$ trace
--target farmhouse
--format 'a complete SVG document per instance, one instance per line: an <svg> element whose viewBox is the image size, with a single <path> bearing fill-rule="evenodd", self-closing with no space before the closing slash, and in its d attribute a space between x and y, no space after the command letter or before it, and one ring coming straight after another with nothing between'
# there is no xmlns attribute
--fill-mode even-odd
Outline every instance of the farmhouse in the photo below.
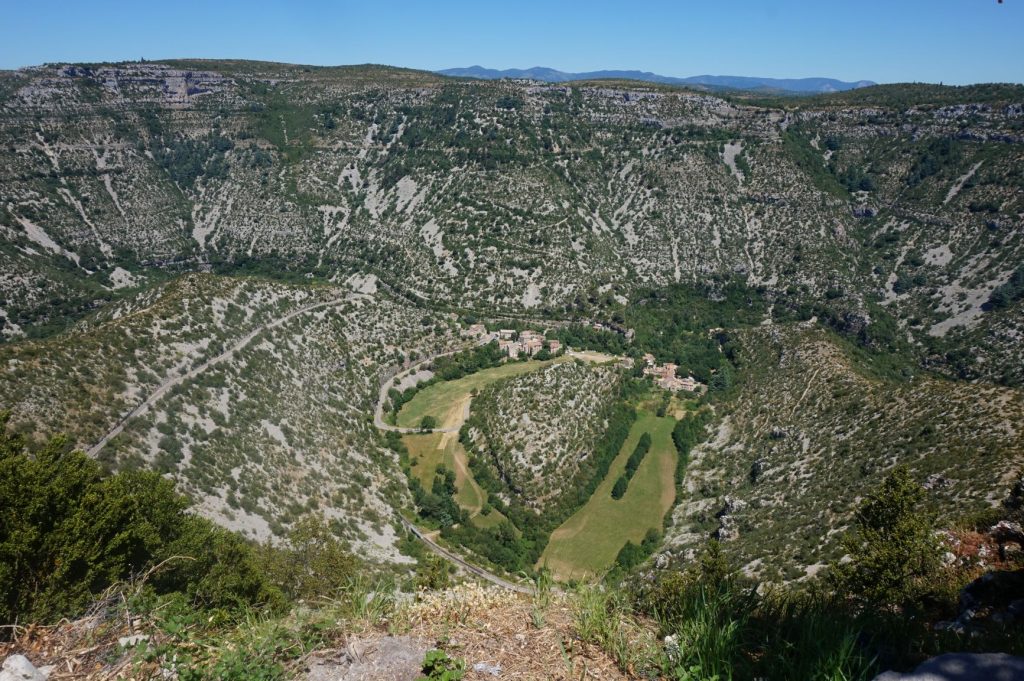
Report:
<svg viewBox="0 0 1024 681"><path fill-rule="evenodd" d="M678 365L671 363L658 366L653 355L645 354L644 358L646 365L643 371L644 375L651 376L659 387L674 392L681 390L696 392L704 387L691 376L681 378L677 376Z"/></svg>
<svg viewBox="0 0 1024 681"><path fill-rule="evenodd" d="M691 392L696 392L703 386L690 375L685 378L678 379L681 389Z"/></svg>
<svg viewBox="0 0 1024 681"><path fill-rule="evenodd" d="M518 357L520 349L520 344L516 341L504 339L499 339L499 348L505 352L510 358L514 359Z"/></svg>
<svg viewBox="0 0 1024 681"><path fill-rule="evenodd" d="M484 324L471 324L463 333L463 335L475 338L481 338L489 334Z"/></svg>
<svg viewBox="0 0 1024 681"><path fill-rule="evenodd" d="M506 331L502 329L499 333L499 347L511 358L517 358L521 353L530 356L534 356L544 348L546 344L550 352L555 353L559 351L562 346L558 340L546 341L541 333L531 330L519 331L517 339L513 340L511 336L514 332L509 331L510 336L506 337Z"/></svg>

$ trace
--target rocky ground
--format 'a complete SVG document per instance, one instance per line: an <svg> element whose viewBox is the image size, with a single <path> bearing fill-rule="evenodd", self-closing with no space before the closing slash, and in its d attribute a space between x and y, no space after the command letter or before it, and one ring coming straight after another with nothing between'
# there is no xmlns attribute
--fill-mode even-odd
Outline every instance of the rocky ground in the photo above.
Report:
<svg viewBox="0 0 1024 681"><path fill-rule="evenodd" d="M485 389L474 399L471 435L477 451L491 459L515 493L535 507L543 508L546 500L557 499L561 492L575 484L580 462L589 457L606 426L603 415L615 400L622 376L620 370L612 366L590 365L580 360L551 365L533 373L507 379Z"/></svg>
<svg viewBox="0 0 1024 681"><path fill-rule="evenodd" d="M932 507L948 522L985 509L1005 498L1024 462L1024 395L1016 389L951 381L927 375L898 378L882 376L867 358L857 356L831 336L809 324L763 326L739 334L746 379L734 400L720 408L720 418L707 442L694 449L684 483L686 496L676 510L665 543L676 550L699 546L711 536L723 539L751 574L766 579L796 579L816 573L828 559L836 559L837 540L848 527L855 504L897 463L906 464L929 491Z"/></svg>
<svg viewBox="0 0 1024 681"><path fill-rule="evenodd" d="M563 312L651 286L731 275L807 301L826 293L847 311L862 312L866 301L883 300L916 342L927 343L984 320L982 305L1021 261L1021 91L1008 88L978 93L978 103L961 104L964 95L950 89L916 103L882 88L873 100L861 92L771 106L642 84L576 85L452 81L419 72L367 67L304 71L301 67L241 62L38 67L0 75L0 210L1 332L7 338L116 296L158 267L268 268L335 276L370 270L410 295L487 310ZM999 334L981 348L981 375L990 376L1016 342Z"/></svg>
<svg viewBox="0 0 1024 681"><path fill-rule="evenodd" d="M366 618L334 623L329 640L290 659L284 677L314 681L411 681L419 676L426 652L439 648L464 664L466 680L503 679L615 679L638 678L634 673L624 673L615 658L588 638L587 630L580 628L578 605L571 599L556 595L540 606L534 598L496 589L463 584L446 591L407 595L384 619ZM85 618L51 627L22 628L12 643L0 643L0 658L8 659L4 667L35 668L40 676L24 676L25 681L74 679L179 678L174 664L165 657L146 655L147 651L167 651L171 646L184 644L181 638L160 629L147 618L132 619L128 613L109 606ZM637 660L646 647L658 646L648 626L624 620L622 636L633 643Z"/></svg>
<svg viewBox="0 0 1024 681"><path fill-rule="evenodd" d="M450 317L417 310L378 295L332 286L293 286L257 280L192 275L110 306L56 338L7 345L0 349L0 395L15 428L43 437L66 432L73 443L115 468L150 467L172 476L204 515L260 541L280 534L302 514L317 510L363 554L392 564L407 561L395 551L394 508L404 506L406 493L394 453L381 446L378 433L369 421L384 372L409 360L408 353L437 351L463 343Z"/></svg>

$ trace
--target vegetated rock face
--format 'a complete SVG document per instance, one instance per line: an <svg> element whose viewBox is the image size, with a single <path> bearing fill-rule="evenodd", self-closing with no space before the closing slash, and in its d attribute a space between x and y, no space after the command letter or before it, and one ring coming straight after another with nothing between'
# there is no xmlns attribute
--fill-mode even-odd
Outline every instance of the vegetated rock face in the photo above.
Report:
<svg viewBox="0 0 1024 681"><path fill-rule="evenodd" d="M393 508L402 505L407 494L394 453L380 446L377 432L366 415L372 413L384 369L404 362L411 351L426 354L461 342L451 319L342 287L295 285L194 274L109 306L56 338L0 345L0 394L16 428L47 434L67 432L72 441L115 468L144 466L169 474L194 499L200 512L222 524L261 540L282 532L303 513L317 511L333 523L337 532L367 556L396 561ZM122 422L124 429L99 450L89 449Z"/></svg>
<svg viewBox="0 0 1024 681"><path fill-rule="evenodd" d="M710 535L725 490L750 505L729 515L741 558L779 550L778 561L806 565L830 553L855 501L896 460L949 481L932 489L952 510L974 506L998 493L1022 446L1020 392L989 385L1024 383L1024 295L1013 283L1024 257L1024 87L873 88L770 106L641 84L613 85L453 81L425 73L377 67L313 69L255 62L172 62L97 66L53 65L0 74L0 341L18 340L0 351L0 401L21 429L64 430L83 447L116 435L93 453L115 466L146 465L171 474L218 521L265 538L307 510L325 509L345 536L369 551L394 545L387 510L405 495L393 456L381 450L368 416L385 367L455 342L451 317L428 310L438 304L497 314L609 316L638 290L669 284L744 279L781 312L828 305L822 321L869 349L880 349L879 330L935 372L978 383L881 379L847 356L819 331L778 325L741 334L751 377L711 442L696 451L670 540L683 549ZM525 403L489 426L507 479L536 506L565 488L602 423L592 420L607 380L594 390L550 388L549 413ZM219 278L209 272L317 280L316 287Z"/></svg>
<svg viewBox="0 0 1024 681"><path fill-rule="evenodd" d="M511 489L528 503L538 508L579 482L577 476L581 462L591 456L597 440L604 434L606 413L616 398L622 376L621 370L608 366L595 366L573 361L552 365L541 370L501 381L483 390L473 403L475 448L493 461L501 475Z"/></svg>
<svg viewBox="0 0 1024 681"><path fill-rule="evenodd" d="M929 492L948 521L965 512L979 511L1001 499L1009 489L1024 450L1024 396L1017 390L988 385L957 383L931 377L897 378L882 376L878 369L836 344L835 338L808 324L754 328L736 334L747 379L712 437L693 451L684 482L687 497L677 508L665 542L675 551L697 546L714 533L730 542L729 550L740 565L766 579L803 577L805 568L838 557L838 539L851 521L858 500L875 488L894 464L905 463L920 482L943 480L944 484L931 484Z"/></svg>
<svg viewBox="0 0 1024 681"><path fill-rule="evenodd" d="M870 88L771 108L648 84L606 85L452 81L431 74L376 67L313 69L268 63L199 61L95 66L53 65L0 74L0 233L1 334L11 338L41 322L97 304L116 287L143 281L153 267L273 268L330 275L369 268L390 284L424 298L486 310L565 309L585 301L606 285L626 293L639 287L742 274L750 283L811 302L828 291L846 311L860 311L867 300L881 299L907 326L905 332L944 351L943 338L1004 316L985 313L981 306L1022 260L1022 89L996 86L971 90ZM957 370L975 376L1024 378L1005 358L1021 351L1015 325L971 342L980 351L957 358Z"/></svg>

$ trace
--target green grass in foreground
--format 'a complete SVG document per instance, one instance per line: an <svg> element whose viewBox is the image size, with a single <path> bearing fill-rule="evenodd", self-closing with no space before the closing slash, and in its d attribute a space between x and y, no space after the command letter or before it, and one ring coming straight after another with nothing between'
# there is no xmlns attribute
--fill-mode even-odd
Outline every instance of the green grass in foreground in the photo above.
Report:
<svg viewBox="0 0 1024 681"><path fill-rule="evenodd" d="M474 389L478 390L497 380L534 371L553 363L566 360L560 358L550 361L512 362L495 367L479 371L454 381L443 381L429 386L420 391L407 403L402 408L398 415L397 425L401 427L419 427L424 416L433 416L441 428L456 427L462 424L465 404Z"/></svg>
<svg viewBox="0 0 1024 681"><path fill-rule="evenodd" d="M669 417L658 417L645 409L641 409L629 435L604 480L586 504L551 534L550 540L538 563L538 568L546 564L558 579L594 577L613 565L619 550L630 540L639 545L650 528L661 530L664 514L670 509L675 497L674 476L677 455L670 436L676 421ZM626 493L619 501L611 497L612 486L624 469L627 460L644 432L651 433L652 446L630 483Z"/></svg>

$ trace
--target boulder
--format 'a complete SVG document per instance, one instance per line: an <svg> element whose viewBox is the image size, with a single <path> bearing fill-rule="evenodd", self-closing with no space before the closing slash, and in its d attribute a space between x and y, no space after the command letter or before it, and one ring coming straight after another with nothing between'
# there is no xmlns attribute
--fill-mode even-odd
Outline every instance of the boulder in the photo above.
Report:
<svg viewBox="0 0 1024 681"><path fill-rule="evenodd" d="M38 669L23 655L11 655L4 662L0 671L0 681L46 681L48 674Z"/></svg>
<svg viewBox="0 0 1024 681"><path fill-rule="evenodd" d="M1019 549L1024 548L1024 529L1020 524L1006 520L1002 520L989 529L988 535L998 544L1001 559L1006 561L1008 553L1007 546L1015 546Z"/></svg>
<svg viewBox="0 0 1024 681"><path fill-rule="evenodd" d="M1024 678L1024 658L1016 657L1001 653L974 654L970 653L950 653L930 659L920 665L912 672L904 674L890 671L875 677L874 681L1018 681Z"/></svg>
<svg viewBox="0 0 1024 681"><path fill-rule="evenodd" d="M718 513L719 517L730 515L743 510L747 507L747 503L743 500L727 494L724 499L723 509Z"/></svg>
<svg viewBox="0 0 1024 681"><path fill-rule="evenodd" d="M715 539L722 542L733 541L739 538L740 534L738 524L732 516L727 515L723 515L719 517L720 527L715 531L714 536Z"/></svg>
<svg viewBox="0 0 1024 681"><path fill-rule="evenodd" d="M306 681L411 681L419 677L425 654L433 647L430 643L408 636L371 636L350 638L343 650L319 652L307 661Z"/></svg>
<svg viewBox="0 0 1024 681"><path fill-rule="evenodd" d="M986 573L971 582L961 590L959 598L959 608L961 612L983 608L998 610L1005 609L1013 602L1019 599L1024 599L1024 569L1014 571L995 571Z"/></svg>

